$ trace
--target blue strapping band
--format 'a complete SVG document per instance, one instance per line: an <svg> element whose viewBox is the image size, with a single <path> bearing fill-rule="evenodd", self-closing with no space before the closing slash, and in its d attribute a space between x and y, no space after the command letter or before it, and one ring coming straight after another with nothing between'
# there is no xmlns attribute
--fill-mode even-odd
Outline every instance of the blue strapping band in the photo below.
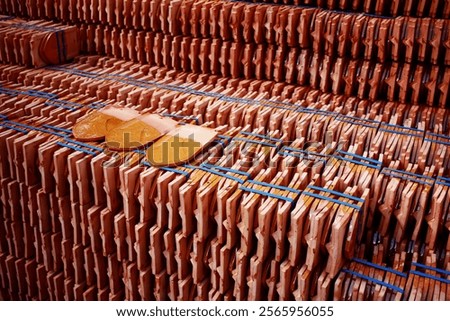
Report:
<svg viewBox="0 0 450 321"><path fill-rule="evenodd" d="M450 187L450 178L447 178L439 176L435 179L437 179L436 184L441 185L447 186Z"/></svg>
<svg viewBox="0 0 450 321"><path fill-rule="evenodd" d="M342 193L324 188L316 186L310 185L309 188L315 190L332 194L338 196L343 197L359 202L364 202L364 200L360 198L347 194Z"/></svg>
<svg viewBox="0 0 450 321"><path fill-rule="evenodd" d="M140 163L148 167L152 167L152 166L149 162L145 161L143 161Z"/></svg>
<svg viewBox="0 0 450 321"><path fill-rule="evenodd" d="M407 274L393 269L388 267L383 266L364 260L356 258L354 258L353 261L364 265L372 267L378 269L395 274L402 277L406 278L407 276Z"/></svg>
<svg viewBox="0 0 450 321"><path fill-rule="evenodd" d="M397 134L411 136L417 137L421 137L424 135L417 134L405 133L392 130L380 128L379 130L383 132L387 132Z"/></svg>
<svg viewBox="0 0 450 321"><path fill-rule="evenodd" d="M394 177L404 179L421 184L425 184L431 186L434 184L425 181L419 180L421 179L416 179L402 176L402 175L391 173L383 173L385 174Z"/></svg>
<svg viewBox="0 0 450 321"><path fill-rule="evenodd" d="M56 32L60 31L59 29L49 26L41 26L33 24L18 22L19 23L15 23L8 25L14 28L17 28L27 30L33 30L44 31L49 32L47 31Z"/></svg>
<svg viewBox="0 0 450 321"><path fill-rule="evenodd" d="M28 134L28 131L23 129L11 126L4 123L0 124L1 127L2 125L2 127L14 130L18 132L20 132L24 134Z"/></svg>
<svg viewBox="0 0 450 321"><path fill-rule="evenodd" d="M66 138L65 140L70 143L81 146L87 148L95 150L101 152L103 152L104 149L99 147L84 143L74 140Z"/></svg>
<svg viewBox="0 0 450 321"><path fill-rule="evenodd" d="M285 156L290 156L294 157L299 158L302 160L307 160L317 162L322 162L326 163L328 161L324 159L322 159L311 157L307 155L302 155L290 153L289 152L279 151L278 154Z"/></svg>
<svg viewBox="0 0 450 321"><path fill-rule="evenodd" d="M354 163L355 164L360 165L371 168L376 169L381 169L381 165L374 165L366 163L361 162L356 160L343 157L338 156L334 156L334 158L342 160L346 162Z"/></svg>
<svg viewBox="0 0 450 321"><path fill-rule="evenodd" d="M308 107L304 107L300 109L299 108L298 112L312 114L316 114L326 116L338 116L341 115L337 113L332 111L329 111L318 109Z"/></svg>
<svg viewBox="0 0 450 321"><path fill-rule="evenodd" d="M432 183L424 180L411 178L413 177L410 176L413 176L434 181L434 179L428 176L426 176L409 172L407 172L400 170L389 168L384 168L381 173L387 175L395 177L409 180L414 182L426 184L431 186L434 184ZM395 174L395 173L399 173L400 174Z"/></svg>
<svg viewBox="0 0 450 321"><path fill-rule="evenodd" d="M441 269L429 266L419 263L416 262L412 262L412 265L417 266L417 267L433 271L439 273L447 275L450 275L450 271L448 271Z"/></svg>
<svg viewBox="0 0 450 321"><path fill-rule="evenodd" d="M441 134L438 134L429 132L428 134L427 132L427 135L433 136L445 139L450 140L450 136L445 135Z"/></svg>
<svg viewBox="0 0 450 321"><path fill-rule="evenodd" d="M254 133L243 131L242 131L239 133L248 136L253 136L261 138L278 142L284 142L280 139L279 139L264 135L260 134Z"/></svg>
<svg viewBox="0 0 450 321"><path fill-rule="evenodd" d="M276 147L276 145L274 144L263 142L255 140L249 139L238 137L234 137L233 140L239 141L243 141L260 145L272 147Z"/></svg>
<svg viewBox="0 0 450 321"><path fill-rule="evenodd" d="M55 130L65 132L69 134L70 134L73 132L69 129L63 128L55 126L47 125L46 124L42 126L44 127Z"/></svg>
<svg viewBox="0 0 450 321"><path fill-rule="evenodd" d="M300 190L298 190L290 187L272 184L269 183L252 180L249 180L248 183L252 183L253 184L276 189L287 191L298 194L300 194L303 192Z"/></svg>
<svg viewBox="0 0 450 321"><path fill-rule="evenodd" d="M225 149L227 145L226 144L226 143L220 140L214 140L213 142L221 145L223 149Z"/></svg>
<svg viewBox="0 0 450 321"><path fill-rule="evenodd" d="M450 146L450 142L446 142L438 140L427 138L425 138L424 141L428 141L434 143L440 144L448 146Z"/></svg>
<svg viewBox="0 0 450 321"><path fill-rule="evenodd" d="M72 69L60 66L52 66L46 68L62 71L76 75L91 78L97 78L119 82L149 89L154 87L174 91L199 95L216 98L223 101L257 105L265 107L276 108L295 111L299 107L298 105L281 102L260 101L254 100L223 95L223 94L203 92L186 87L171 85L160 84L160 83L153 81L146 81L138 80L126 75L117 74L111 74L105 75L88 72L74 68ZM311 112L318 113L319 110L311 110ZM325 113L327 112L324 111L319 112ZM290 106L288 107L284 107L282 106ZM330 111L326 113L330 114Z"/></svg>
<svg viewBox="0 0 450 321"><path fill-rule="evenodd" d="M251 176L250 173L241 171L235 169L224 167L223 167L208 163L202 163L201 166L204 167L220 170L237 174L249 177Z"/></svg>
<svg viewBox="0 0 450 321"><path fill-rule="evenodd" d="M342 119L351 119L360 122L367 122L377 124L382 124L382 122L370 119L361 118L353 116L347 115L340 115L337 119L341 120Z"/></svg>
<svg viewBox="0 0 450 321"><path fill-rule="evenodd" d="M305 195L310 196L314 198L318 198L319 199L328 201L341 205L355 209L359 211L361 208L360 206L353 204L341 201L340 200L331 198L323 195L311 193L306 191L305 191L301 194Z"/></svg>
<svg viewBox="0 0 450 321"><path fill-rule="evenodd" d="M82 105L66 101L58 100L51 100L45 102L44 105L49 106L51 106L64 109L71 111L73 111L77 110L77 107L82 107ZM71 107L74 106L76 107Z"/></svg>
<svg viewBox="0 0 450 321"><path fill-rule="evenodd" d="M78 151L91 155L95 156L98 154L94 152L77 146L71 145L61 142L56 142L57 146L58 145L72 149L76 151Z"/></svg>
<svg viewBox="0 0 450 321"><path fill-rule="evenodd" d="M402 293L404 292L404 290L396 286L390 284L373 278L362 274L357 272L346 269L342 269L341 271L345 273L350 274L374 283L388 288L397 292Z"/></svg>
<svg viewBox="0 0 450 321"><path fill-rule="evenodd" d="M265 196L282 200L287 201L294 204L295 200L289 197L282 196L259 190L243 186L240 186L239 188L244 191L245 191L258 194Z"/></svg>
<svg viewBox="0 0 450 321"><path fill-rule="evenodd" d="M106 104L102 102L95 102L91 103L87 105L86 106L86 107L94 109L100 109L106 106Z"/></svg>
<svg viewBox="0 0 450 321"><path fill-rule="evenodd" d="M184 167L194 169L202 170L218 176L224 177L238 182L238 183L243 184L245 183L245 180L242 179L228 174L217 171L214 170L206 167L200 167L189 165L185 164L187 165L183 165Z"/></svg>
<svg viewBox="0 0 450 321"><path fill-rule="evenodd" d="M230 141L234 138L233 137L224 135L219 135L221 134L217 135L217 137L225 140Z"/></svg>
<svg viewBox="0 0 450 321"><path fill-rule="evenodd" d="M436 276L431 275L421 272L413 270L409 272L412 273L410 274L416 275L430 279L440 282L447 283L445 284L450 284L450 280L441 278Z"/></svg>
<svg viewBox="0 0 450 321"><path fill-rule="evenodd" d="M410 172L407 172L402 170L390 168L386 168L383 170L387 170L397 172L402 174L414 176L426 179L433 180L433 178L429 176L418 174Z"/></svg>
<svg viewBox="0 0 450 321"><path fill-rule="evenodd" d="M282 149L288 150L292 152L295 152L303 154L311 155L315 156L328 158L332 156L331 155L319 153L314 152L306 150L295 148L288 146L283 146Z"/></svg>
<svg viewBox="0 0 450 321"><path fill-rule="evenodd" d="M166 113L162 113L161 116L174 118L187 119L193 119L198 126L199 122L199 121L197 117L193 116L187 116L172 114Z"/></svg>
<svg viewBox="0 0 450 321"><path fill-rule="evenodd" d="M132 150L132 152L137 153L141 155L146 155L146 152L144 150L136 149L134 150Z"/></svg>
<svg viewBox="0 0 450 321"><path fill-rule="evenodd" d="M25 95L41 98L48 99L56 99L57 97L57 95L52 93L42 92L44 91L32 90L26 90L28 91L19 92Z"/></svg>
<svg viewBox="0 0 450 321"><path fill-rule="evenodd" d="M31 130L39 131L45 133L65 138L67 137L67 135L55 132L45 129L37 127L24 124L11 121L7 120L5 122L10 124Z"/></svg>
<svg viewBox="0 0 450 321"><path fill-rule="evenodd" d="M364 122L368 120L364 119L348 116L343 115L338 117L337 116L336 120L352 124L359 125L366 127L377 129L379 128L379 122L374 122L378 124L376 125L375 125L364 123ZM347 119L347 118L351 118L352 119Z"/></svg>
<svg viewBox="0 0 450 321"><path fill-rule="evenodd" d="M160 167L160 169L171 172L179 174L186 176L186 178L188 178L189 180L190 174L190 173L185 171L174 168L166 167Z"/></svg>
<svg viewBox="0 0 450 321"><path fill-rule="evenodd" d="M400 125L385 123L382 124L382 125L387 127L391 127L407 130L411 130L420 132L424 132L423 130L415 128L402 126Z"/></svg>
<svg viewBox="0 0 450 321"><path fill-rule="evenodd" d="M345 155L352 156L352 157L367 161L367 162L371 162L377 164L382 164L382 162L378 160L361 156L362 155L359 155L345 151L341 150L336 151Z"/></svg>

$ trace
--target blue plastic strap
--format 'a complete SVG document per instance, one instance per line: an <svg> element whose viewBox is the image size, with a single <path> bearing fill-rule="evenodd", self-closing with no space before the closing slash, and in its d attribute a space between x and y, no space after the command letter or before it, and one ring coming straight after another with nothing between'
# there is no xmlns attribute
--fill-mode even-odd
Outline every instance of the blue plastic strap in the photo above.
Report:
<svg viewBox="0 0 450 321"><path fill-rule="evenodd" d="M341 205L355 209L359 211L361 209L360 206L353 204L345 202L335 199L325 196L318 194L311 193L306 191L305 191L301 194L305 195L310 196L314 198L318 198L319 199L328 201Z"/></svg>
<svg viewBox="0 0 450 321"><path fill-rule="evenodd" d="M230 141L234 138L233 137L224 135L220 135L220 134L216 136L222 139L226 139L224 140Z"/></svg>
<svg viewBox="0 0 450 321"><path fill-rule="evenodd" d="M297 111L302 113L313 114L321 115L326 116L339 116L339 114L335 112L331 111L324 110L307 107L302 107L297 110Z"/></svg>
<svg viewBox="0 0 450 321"><path fill-rule="evenodd" d="M345 14L352 15L352 16L356 15L360 15L378 18L389 19L391 20L394 19L393 17L375 14L352 12L342 10L338 10L334 9L335 10L328 10L327 8L327 12ZM270 3L271 6L275 6L280 7L278 6L299 8L310 9L312 5L306 5L308 4L303 5L299 4L294 5L292 4L285 4L285 0L282 4L281 2L275 3ZM236 3L245 2L252 2L249 0L229 0L229 2L238 2Z"/></svg>
<svg viewBox="0 0 450 321"><path fill-rule="evenodd" d="M67 137L67 135L55 132L45 129L37 127L24 124L11 121L6 121L6 122L15 126L17 126L31 130L39 131L45 133L65 138Z"/></svg>
<svg viewBox="0 0 450 321"><path fill-rule="evenodd" d="M433 139L427 138L425 138L424 141L428 141L434 143L440 144L448 146L450 146L450 142L447 142Z"/></svg>
<svg viewBox="0 0 450 321"><path fill-rule="evenodd" d="M372 129L377 129L380 127L378 126L372 125L370 124L358 123L355 121L348 120L344 119L340 119L338 118L337 120L351 124L364 126L365 127L374 128Z"/></svg>
<svg viewBox="0 0 450 321"><path fill-rule="evenodd" d="M416 134L408 133L404 133L392 130L380 128L380 131L387 132L395 134L397 134L411 136L417 137L421 137L424 135Z"/></svg>
<svg viewBox="0 0 450 321"><path fill-rule="evenodd" d="M352 153L346 151L340 150L338 150L338 153L341 153L348 156L352 156L352 157L356 158L369 162L381 165L383 163L380 161L375 159L364 157L363 156Z"/></svg>
<svg viewBox="0 0 450 321"><path fill-rule="evenodd" d="M342 160L348 162L367 167L375 169L381 169L381 165L374 165L366 163L361 162L356 160L343 157L338 156L334 156L334 158Z"/></svg>
<svg viewBox="0 0 450 321"><path fill-rule="evenodd" d="M52 93L42 92L44 91L32 90L28 90L20 93L22 93L22 94L35 97L49 99L56 99L57 97L57 95Z"/></svg>
<svg viewBox="0 0 450 321"><path fill-rule="evenodd" d="M35 30L47 32L56 32L60 31L59 29L49 26L44 26L32 24L23 23L21 22L17 22L19 23L15 23L8 25L11 27L26 30Z"/></svg>
<svg viewBox="0 0 450 321"><path fill-rule="evenodd" d="M417 266L417 267L433 271L439 273L447 275L450 275L450 271L448 271L441 269L429 266L419 263L416 262L412 262L412 265Z"/></svg>
<svg viewBox="0 0 450 321"><path fill-rule="evenodd" d="M385 123L384 123L381 125L388 127L392 127L406 130L410 130L420 132L424 132L423 130L415 128L402 126L400 125Z"/></svg>
<svg viewBox="0 0 450 321"><path fill-rule="evenodd" d="M353 116L347 115L340 115L338 118L339 120L343 118L348 119L350 119L361 122L367 122L377 124L382 124L382 122L370 119L361 118Z"/></svg>
<svg viewBox="0 0 450 321"><path fill-rule="evenodd" d="M21 91L4 87L1 84L0 87L0 94L11 95L11 96L15 96L21 93Z"/></svg>
<svg viewBox="0 0 450 321"><path fill-rule="evenodd" d="M199 122L199 121L197 117L193 116L187 116L172 114L166 113L162 113L161 116L174 118L187 119L193 119L198 126Z"/></svg>
<svg viewBox="0 0 450 321"><path fill-rule="evenodd" d="M243 184L245 183L245 180L242 179L228 174L217 171L214 170L209 168L200 166L200 167L189 165L185 164L187 165L183 165L184 167L194 169L202 170L218 176L224 177L238 182L238 183Z"/></svg>
<svg viewBox="0 0 450 321"><path fill-rule="evenodd" d="M298 190L290 187L272 184L269 183L252 180L249 180L248 183L252 183L253 184L276 189L287 191L298 194L300 194L303 192L300 190Z"/></svg>
<svg viewBox="0 0 450 321"><path fill-rule="evenodd" d="M250 173L245 172L230 168L218 166L213 164L207 163L202 163L201 166L218 170L220 170L237 174L249 177L251 176Z"/></svg>
<svg viewBox="0 0 450 321"><path fill-rule="evenodd" d="M441 134L431 133L432 132L426 134L432 136L433 136L445 139L450 141L450 136L445 135Z"/></svg>
<svg viewBox="0 0 450 321"><path fill-rule="evenodd" d="M364 265L372 267L378 269L395 274L402 277L406 278L407 276L407 274L393 269L388 267L382 266L379 265L368 261L356 258L354 258L353 261Z"/></svg>
<svg viewBox="0 0 450 321"><path fill-rule="evenodd" d="M149 162L145 161L143 161L140 163L148 167L152 167L152 166Z"/></svg>
<svg viewBox="0 0 450 321"><path fill-rule="evenodd" d="M309 188L315 190L332 194L338 196L343 197L359 202L364 202L364 200L360 198L347 194L342 193L324 188L311 185L310 184Z"/></svg>
<svg viewBox="0 0 450 321"><path fill-rule="evenodd" d="M9 118L8 117L8 116L1 114L0 115L0 119L4 120Z"/></svg>
<svg viewBox="0 0 450 321"><path fill-rule="evenodd" d="M92 109L97 109L97 110L102 108L106 106L106 104L102 102L95 102L91 103L85 106Z"/></svg>
<svg viewBox="0 0 450 321"><path fill-rule="evenodd" d="M315 156L328 158L332 156L330 155L319 153L314 152L301 149L295 148L288 146L283 146L282 150L283 149L288 150L294 152L300 153L303 154L311 155Z"/></svg>
<svg viewBox="0 0 450 321"><path fill-rule="evenodd" d="M326 163L327 161L326 159L322 159L311 157L310 157L307 155L302 155L290 153L289 152L279 151L278 154L285 156L290 156L294 157L299 158L302 160L307 160L317 162L322 162Z"/></svg>
<svg viewBox="0 0 450 321"><path fill-rule="evenodd" d="M432 177L424 175L414 173L410 172L407 172L402 170L390 168L385 168L385 170L387 170L397 172L408 175L410 175L432 180Z"/></svg>
<svg viewBox="0 0 450 321"><path fill-rule="evenodd" d="M8 125L5 123L0 123L0 127L1 125L2 127L14 130L18 132L20 132L24 134L28 134L28 131L20 128L15 127Z"/></svg>
<svg viewBox="0 0 450 321"><path fill-rule="evenodd" d="M70 134L73 132L69 129L67 129L55 126L48 125L44 124L46 125L43 125L43 127L51 129L58 131L65 132L69 134Z"/></svg>
<svg viewBox="0 0 450 321"><path fill-rule="evenodd" d="M249 139L238 137L234 137L233 140L239 141L243 141L260 145L272 147L276 147L276 145L271 143L263 142L255 140Z"/></svg>
<svg viewBox="0 0 450 321"><path fill-rule="evenodd" d="M171 172L179 174L186 176L186 178L188 178L189 180L190 174L190 173L185 171L174 168L166 167L160 167L160 169Z"/></svg>
<svg viewBox="0 0 450 321"><path fill-rule="evenodd" d="M45 102L44 105L49 106L65 109L70 111L74 111L78 109L76 107L82 107L82 105L74 103L58 100L51 100ZM76 106L75 107L71 107L74 106Z"/></svg>
<svg viewBox="0 0 450 321"><path fill-rule="evenodd" d="M345 273L353 275L360 278L388 288L397 292L402 293L404 292L404 290L396 286L390 284L373 278L362 274L357 272L346 269L342 269L341 271Z"/></svg>
<svg viewBox="0 0 450 321"><path fill-rule="evenodd" d="M248 136L253 136L277 142L283 142L281 141L283 140L279 139L264 135L250 132L242 131L239 133Z"/></svg>
<svg viewBox="0 0 450 321"><path fill-rule="evenodd" d="M74 140L66 138L65 140L70 143L81 146L87 148L95 150L101 152L103 152L103 148L102 148L88 144L84 143Z"/></svg>
<svg viewBox="0 0 450 321"><path fill-rule="evenodd" d="M136 150L132 150L132 152L142 155L146 155L146 152L144 150L138 149L134 149Z"/></svg>
<svg viewBox="0 0 450 321"><path fill-rule="evenodd" d="M421 184L425 184L430 186L434 185L432 183L421 180L403 176L398 174L392 173L387 173L385 172L384 174L394 177L403 179L407 179L407 180Z"/></svg>
<svg viewBox="0 0 450 321"><path fill-rule="evenodd" d="M440 185L442 185L450 187L450 178L449 178L438 176L437 179L436 183Z"/></svg>
<svg viewBox="0 0 450 321"><path fill-rule="evenodd" d="M221 145L223 149L225 149L227 145L226 144L226 143L221 140L214 140L213 142Z"/></svg>
<svg viewBox="0 0 450 321"><path fill-rule="evenodd" d="M396 169L388 168L384 168L381 173L391 176L408 180L419 183L423 183L431 186L434 184L433 183L425 181L424 180L411 178L411 176L413 176L429 180L435 180L431 178L431 177L404 171ZM400 174L395 174L395 173L399 173Z"/></svg>
<svg viewBox="0 0 450 321"><path fill-rule="evenodd" d="M430 279L440 282L447 283L445 284L450 284L450 280L441 278L436 276L431 275L421 272L413 270L410 273L414 275L416 275Z"/></svg>
<svg viewBox="0 0 450 321"><path fill-rule="evenodd" d="M138 80L126 75L114 74L103 75L85 71L74 68L72 69L60 66L52 66L47 68L57 70L58 70L85 77L114 81L149 89L154 87L168 90L177 91L183 93L188 93L210 97L213 97L223 101L234 102L244 104L252 104L266 107L283 109L288 110L296 110L299 106L292 104L281 102L271 102L262 100L260 101L235 97L225 95L221 94L204 92L192 89L190 87L186 87L162 84L154 81L145 81ZM318 113L318 110L314 110L314 113ZM290 106L288 107L282 107L284 106Z"/></svg>
<svg viewBox="0 0 450 321"><path fill-rule="evenodd" d="M77 146L71 145L61 142L56 142L57 146L58 145L72 149L76 151L78 151L91 155L95 156L98 154L94 152Z"/></svg>
<svg viewBox="0 0 450 321"><path fill-rule="evenodd" d="M239 188L244 191L245 191L258 194L265 196L282 200L287 201L294 204L295 200L289 197L282 196L259 190L243 186L240 186Z"/></svg>

